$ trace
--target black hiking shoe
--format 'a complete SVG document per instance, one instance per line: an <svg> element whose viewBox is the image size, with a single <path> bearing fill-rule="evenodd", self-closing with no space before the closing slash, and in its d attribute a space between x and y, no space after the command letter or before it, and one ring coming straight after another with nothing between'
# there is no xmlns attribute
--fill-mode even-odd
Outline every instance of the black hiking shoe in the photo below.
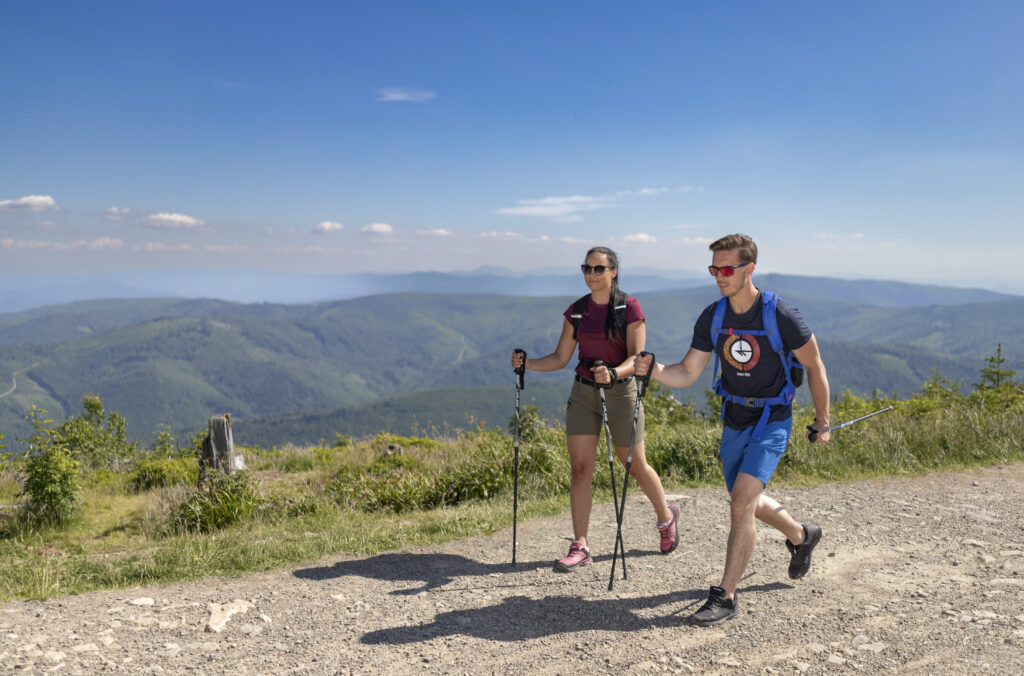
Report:
<svg viewBox="0 0 1024 676"><path fill-rule="evenodd" d="M699 626L710 626L720 624L736 617L739 613L737 599L735 593L733 599L727 599L725 590L717 586L711 586L707 602L689 618L691 624Z"/></svg>
<svg viewBox="0 0 1024 676"><path fill-rule="evenodd" d="M810 569L812 552L822 536L822 530L817 524L803 524L805 537L801 545L793 545L787 538L786 545L791 554L791 561L789 565L788 574L791 579L801 579Z"/></svg>

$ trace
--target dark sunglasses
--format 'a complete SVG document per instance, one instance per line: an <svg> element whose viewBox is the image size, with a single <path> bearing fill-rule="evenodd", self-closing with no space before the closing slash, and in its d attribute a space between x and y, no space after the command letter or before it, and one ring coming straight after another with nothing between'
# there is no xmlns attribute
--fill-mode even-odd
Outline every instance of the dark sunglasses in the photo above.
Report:
<svg viewBox="0 0 1024 676"><path fill-rule="evenodd" d="M720 274L725 277L732 277L736 269L742 268L750 263L746 262L739 265L733 266L722 266L720 267L712 265L708 266L708 269L711 275L716 277Z"/></svg>
<svg viewBox="0 0 1024 676"><path fill-rule="evenodd" d="M603 275L607 271L613 269L611 266L599 265L592 266L587 264L581 264L581 269L584 274L588 274L593 273L599 275Z"/></svg>

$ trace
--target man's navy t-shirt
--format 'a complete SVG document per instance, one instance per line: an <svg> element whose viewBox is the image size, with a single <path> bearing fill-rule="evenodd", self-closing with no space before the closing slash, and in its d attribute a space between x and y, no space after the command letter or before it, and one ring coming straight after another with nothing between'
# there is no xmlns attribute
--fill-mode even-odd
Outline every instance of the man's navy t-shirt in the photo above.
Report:
<svg viewBox="0 0 1024 676"><path fill-rule="evenodd" d="M691 348L705 352L715 351L720 359L722 383L726 392L743 397L762 398L777 396L785 384L785 373L782 361L772 349L767 337L744 334L743 330L763 330L762 308L763 304L763 293L759 292L756 301L748 311L739 315L733 312L728 302L717 344L713 346L711 339L711 326L717 302L706 307L695 324ZM803 347L813 335L796 308L778 298L776 316L785 352ZM739 430L756 425L763 409L727 402L724 421L728 427ZM792 416L792 405L771 406L770 421L784 421ZM733 336L727 331L733 328Z"/></svg>

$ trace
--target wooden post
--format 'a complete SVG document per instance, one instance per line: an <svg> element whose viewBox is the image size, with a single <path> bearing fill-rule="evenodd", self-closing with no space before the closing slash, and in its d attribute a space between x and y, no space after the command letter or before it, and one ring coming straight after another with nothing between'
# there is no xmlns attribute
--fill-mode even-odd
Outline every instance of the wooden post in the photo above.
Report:
<svg viewBox="0 0 1024 676"><path fill-rule="evenodd" d="M202 487L205 481L207 471L221 471L228 475L239 469L245 469L244 460L234 452L233 441L230 420L230 413L219 416L210 417L207 437L204 441L201 455L199 461L199 486Z"/></svg>

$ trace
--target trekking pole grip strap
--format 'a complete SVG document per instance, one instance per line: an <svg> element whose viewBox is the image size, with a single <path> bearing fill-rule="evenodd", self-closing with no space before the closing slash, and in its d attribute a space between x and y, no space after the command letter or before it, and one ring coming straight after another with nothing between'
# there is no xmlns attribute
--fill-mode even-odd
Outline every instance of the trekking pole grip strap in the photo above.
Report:
<svg viewBox="0 0 1024 676"><path fill-rule="evenodd" d="M522 355L523 360L520 367L513 370L516 376L516 387L521 390L525 388L525 381L524 376L526 368L527 354L525 350L518 348L514 349L514 353Z"/></svg>

